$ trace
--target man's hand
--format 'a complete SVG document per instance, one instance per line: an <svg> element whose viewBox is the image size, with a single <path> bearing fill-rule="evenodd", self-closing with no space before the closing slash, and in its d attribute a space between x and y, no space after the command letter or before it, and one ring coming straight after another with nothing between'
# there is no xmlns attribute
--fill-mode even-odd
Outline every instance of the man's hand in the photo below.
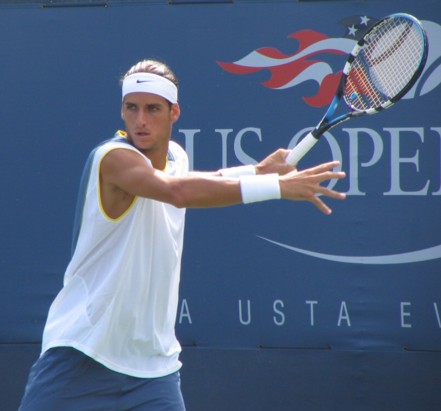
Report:
<svg viewBox="0 0 441 411"><path fill-rule="evenodd" d="M345 172L331 171L341 164L337 161L326 163L301 171L294 170L280 177L280 181L281 195L283 199L308 201L312 203L321 211L326 214L331 214L332 210L317 196L320 194L335 199L342 200L346 198L346 194L321 186L321 183L333 179L340 179L345 177Z"/></svg>
<svg viewBox="0 0 441 411"><path fill-rule="evenodd" d="M261 162L255 165L256 174L265 174L276 173L280 175L284 175L294 170L296 167L286 164L285 160L288 155L290 151L285 149L280 148L261 161Z"/></svg>

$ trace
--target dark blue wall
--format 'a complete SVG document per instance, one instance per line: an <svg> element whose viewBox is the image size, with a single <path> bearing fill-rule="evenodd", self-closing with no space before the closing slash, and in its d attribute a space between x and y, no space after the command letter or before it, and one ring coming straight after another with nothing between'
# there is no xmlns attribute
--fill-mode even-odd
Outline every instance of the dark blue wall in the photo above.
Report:
<svg viewBox="0 0 441 411"><path fill-rule="evenodd" d="M279 201L213 210L189 210L177 331L183 346L183 389L189 411L329 410L368 411L438 411L441 405L441 324L441 128L439 104L441 93L441 3L435 0L294 2L238 0L232 4L170 5L165 2L109 2L107 7L42 7L38 5L0 5L0 81L2 140L0 158L2 194L0 252L0 410L16 410L30 365L38 355L41 334L48 307L61 286L64 269L69 259L71 228L79 177L89 149L121 127L119 77L135 62L148 56L163 59L173 67L179 76L182 116L174 130L175 139L186 147L195 169L215 169L260 159L276 148L291 145L317 122L325 111L324 100L310 99L325 88L314 80L341 70L346 55L323 49L308 58L310 69L299 84L278 89L271 87L269 68L255 68L269 55L275 64L298 57L299 48L326 36L345 48L349 27L361 29L361 17L368 16L371 21L397 11L412 13L422 19L429 34L430 52L427 68L416 88L400 104L381 114L346 123L332 130L299 165L300 169L333 158L340 159L349 177L334 187L349 194L345 202L328 201L335 211L331 216L321 215L312 205ZM234 68L219 63L233 63L260 49L248 74L234 74ZM274 73L273 81L294 79L295 66L285 65Z"/></svg>

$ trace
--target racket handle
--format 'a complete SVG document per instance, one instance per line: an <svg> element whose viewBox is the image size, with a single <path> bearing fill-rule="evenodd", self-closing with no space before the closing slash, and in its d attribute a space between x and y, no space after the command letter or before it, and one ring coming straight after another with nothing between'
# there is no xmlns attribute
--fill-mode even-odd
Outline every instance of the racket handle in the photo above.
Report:
<svg viewBox="0 0 441 411"><path fill-rule="evenodd" d="M312 133L310 133L300 141L300 143L295 146L288 155L286 159L286 163L290 165L296 165L305 154L317 143L318 139L313 136Z"/></svg>

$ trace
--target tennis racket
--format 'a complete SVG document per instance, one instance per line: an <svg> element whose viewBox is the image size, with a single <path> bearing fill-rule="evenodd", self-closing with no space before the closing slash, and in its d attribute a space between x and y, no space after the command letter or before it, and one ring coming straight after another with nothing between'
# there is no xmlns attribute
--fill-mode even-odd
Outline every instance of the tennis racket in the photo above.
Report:
<svg viewBox="0 0 441 411"><path fill-rule="evenodd" d="M296 165L300 160L317 142L326 131L335 126L354 117L358 117L367 114L375 114L393 105L412 87L422 72L427 59L428 47L427 36L420 22L414 17L408 14L396 13L382 19L369 29L352 50L344 67L337 91L325 115L316 128L305 137L294 147L286 158L286 162L291 165ZM337 116L336 111L342 99L346 103L347 113Z"/></svg>

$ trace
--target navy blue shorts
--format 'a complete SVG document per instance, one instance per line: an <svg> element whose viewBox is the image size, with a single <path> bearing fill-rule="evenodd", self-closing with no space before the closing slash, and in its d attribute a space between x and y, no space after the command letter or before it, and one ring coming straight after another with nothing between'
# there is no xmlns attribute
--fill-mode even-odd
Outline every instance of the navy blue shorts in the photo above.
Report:
<svg viewBox="0 0 441 411"><path fill-rule="evenodd" d="M107 368L78 350L67 347L57 347L49 350L42 355L32 367L19 411L137 411L186 411L180 387L180 377L179 372L160 378L138 378L115 372Z"/></svg>

